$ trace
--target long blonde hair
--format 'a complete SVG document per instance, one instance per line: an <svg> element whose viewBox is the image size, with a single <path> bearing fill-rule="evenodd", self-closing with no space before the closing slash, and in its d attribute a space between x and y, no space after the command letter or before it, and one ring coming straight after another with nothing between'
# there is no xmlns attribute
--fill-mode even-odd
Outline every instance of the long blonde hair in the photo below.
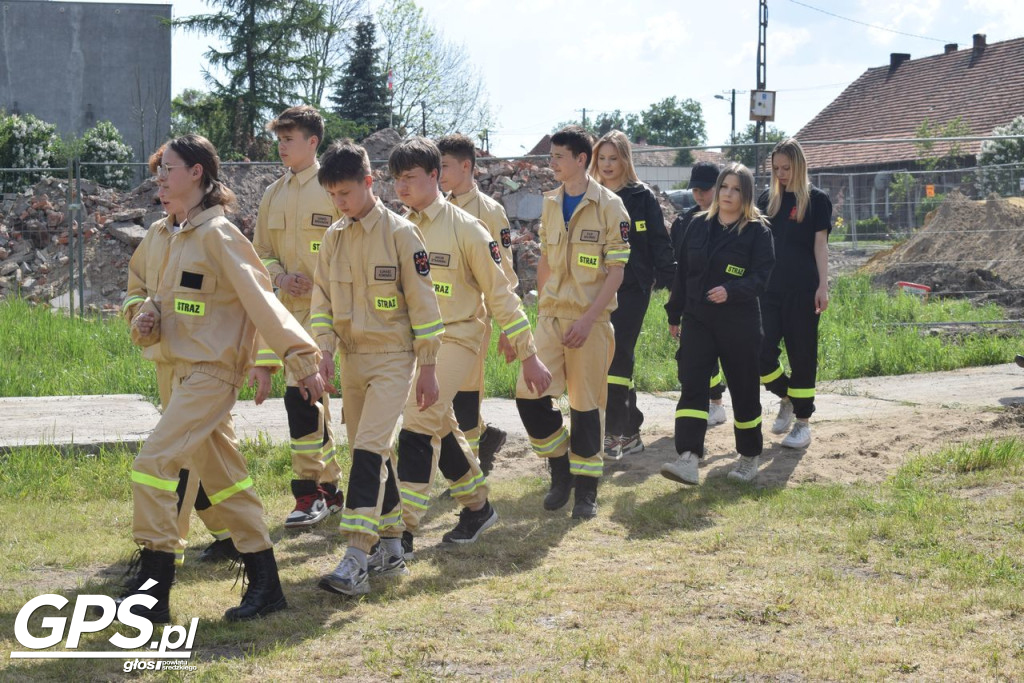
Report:
<svg viewBox="0 0 1024 683"><path fill-rule="evenodd" d="M791 178L787 188L783 188L774 173L771 180L767 212L769 216L773 216L779 211L782 201L783 193L788 190L794 193L796 200L796 214L797 222L803 222L809 204L810 184L808 176L806 159L801 146L795 138L788 138L777 143L772 152L771 156L773 163L776 154L782 154L791 160Z"/></svg>
<svg viewBox="0 0 1024 683"><path fill-rule="evenodd" d="M634 184L640 182L633 163L631 153L631 145L628 138L622 131L612 130L600 138L593 148L593 153L589 170L590 175L596 180L603 185L598 169L598 157L601 145L608 142L616 149L625 166L625 185Z"/></svg>
<svg viewBox="0 0 1024 683"><path fill-rule="evenodd" d="M767 225L767 219L756 206L754 202L754 178L752 172L742 164L734 162L727 165L720 173L715 184L713 200L708 210L697 214L706 218L709 222L717 217L719 210L719 194L727 176L734 175L739 179L742 203L740 218L736 225L737 233L741 233L750 222L757 222L763 225Z"/></svg>

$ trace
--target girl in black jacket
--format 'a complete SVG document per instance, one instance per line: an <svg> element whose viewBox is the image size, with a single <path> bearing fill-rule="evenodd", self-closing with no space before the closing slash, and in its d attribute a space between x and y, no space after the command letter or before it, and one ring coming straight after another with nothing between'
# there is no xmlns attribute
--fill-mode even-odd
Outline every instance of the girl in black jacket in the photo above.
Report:
<svg viewBox="0 0 1024 683"><path fill-rule="evenodd" d="M750 482L756 477L762 445L758 355L762 333L758 297L763 293L775 262L772 236L765 219L753 202L754 177L744 165L734 163L727 166L718 177L712 207L694 218L682 239L681 250L669 302L665 306L672 334L680 324L680 350L676 354L682 388L675 419L675 445L680 458L661 467L662 475L679 483L698 484L698 462L703 456L708 417L709 381L716 358L720 359L733 404L736 447L741 457L729 478Z"/></svg>
<svg viewBox="0 0 1024 683"><path fill-rule="evenodd" d="M605 457L617 460L622 456L643 451L644 445L639 434L644 417L637 405L633 380L634 352L650 299L652 287L666 288L670 285L674 267L674 255L661 208L653 190L639 181L631 159L631 145L623 132L613 130L602 137L594 147L590 173L598 182L615 192L622 199L630 219L629 231L630 255L625 270L623 282L617 292L617 308L611 315L615 344L614 355L608 370L608 392L605 429Z"/></svg>

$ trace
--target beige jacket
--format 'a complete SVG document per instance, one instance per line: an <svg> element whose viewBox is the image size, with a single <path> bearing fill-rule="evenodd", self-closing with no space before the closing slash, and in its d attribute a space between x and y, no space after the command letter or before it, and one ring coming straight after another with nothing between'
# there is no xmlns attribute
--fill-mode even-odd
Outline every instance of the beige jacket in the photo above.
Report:
<svg viewBox="0 0 1024 683"><path fill-rule="evenodd" d="M431 280L427 254L419 231L413 224L385 208L379 199L370 213L358 222L344 217L327 231L319 254L312 293L311 323L315 339L324 353L391 353L413 350L420 365L434 365L445 329Z"/></svg>
<svg viewBox="0 0 1024 683"><path fill-rule="evenodd" d="M136 314L150 310L157 315L157 324L152 334L142 338L133 325L132 340L143 347L159 343L163 358L174 363L180 373L200 371L240 387L254 356L256 331L260 330L269 346L296 377L304 378L317 372L321 354L310 336L273 295L269 275L249 241L224 215L223 207L216 206L183 223L179 231L171 236L155 296L151 294L136 310Z"/></svg>
<svg viewBox="0 0 1024 683"><path fill-rule="evenodd" d="M152 223L142 241L135 250L129 262L128 281L126 295L121 308L121 314L129 325L148 296L155 296L158 290L159 280L172 233L173 217L167 216ZM142 348L143 357L156 363L168 362L163 356L159 343Z"/></svg>
<svg viewBox="0 0 1024 683"><path fill-rule="evenodd" d="M510 224L503 206L497 201L481 192L478 186L474 184L473 189L462 195L449 195L449 201L483 222L491 236L492 241L497 242L502 258L502 268L512 287L513 291L518 287L519 283L514 267L513 254L511 247L511 231Z"/></svg>
<svg viewBox="0 0 1024 683"><path fill-rule="evenodd" d="M540 295L538 311L540 315L576 320L586 312L600 291L610 267L624 267L629 257L628 239L630 220L621 198L595 181L591 180L583 197L566 225L562 215L563 187L544 193L540 231L541 252L546 258L550 274ZM614 296L605 311L598 317L597 321L607 321L618 304Z"/></svg>
<svg viewBox="0 0 1024 683"><path fill-rule="evenodd" d="M536 350L529 322L501 267L502 258L497 242L493 240L481 221L453 205L439 194L434 202L422 211L409 213L407 217L420 228L430 255L430 265L433 282L445 328L444 341L458 343L475 352L480 349L485 326L484 319L488 313L495 319L514 347L519 359L523 360L535 354Z"/></svg>

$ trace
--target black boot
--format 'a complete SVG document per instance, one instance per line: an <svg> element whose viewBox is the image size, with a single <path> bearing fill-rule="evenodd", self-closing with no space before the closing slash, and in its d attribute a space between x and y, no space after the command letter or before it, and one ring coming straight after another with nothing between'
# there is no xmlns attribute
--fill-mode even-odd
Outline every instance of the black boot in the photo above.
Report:
<svg viewBox="0 0 1024 683"><path fill-rule="evenodd" d="M596 517L597 511L597 490L599 481L598 477L581 476L576 478L575 489L574 506L572 512L572 518L585 520Z"/></svg>
<svg viewBox="0 0 1024 683"><path fill-rule="evenodd" d="M197 559L202 562L238 561L241 557L234 545L231 537L219 540L215 540L200 553Z"/></svg>
<svg viewBox="0 0 1024 683"><path fill-rule="evenodd" d="M238 621L254 619L286 608L287 603L282 591L277 567L272 548L254 553L241 553L245 573L248 578L248 586L244 594L240 605L226 611L225 619L229 621Z"/></svg>
<svg viewBox="0 0 1024 683"><path fill-rule="evenodd" d="M570 472L569 465L569 457L567 454L562 456L548 459L549 468L551 472L551 487L544 499L543 504L544 509L551 511L560 509L568 502L573 485L573 477Z"/></svg>
<svg viewBox="0 0 1024 683"><path fill-rule="evenodd" d="M119 606L125 600L134 595L144 594L156 598L157 602L151 609L140 605L131 609L132 614L145 618L155 624L170 623L169 598L170 589L174 580L175 570L175 553L156 551L143 548L139 552L138 571L127 579L124 593L114 601ZM155 583L143 591L143 586L151 580Z"/></svg>

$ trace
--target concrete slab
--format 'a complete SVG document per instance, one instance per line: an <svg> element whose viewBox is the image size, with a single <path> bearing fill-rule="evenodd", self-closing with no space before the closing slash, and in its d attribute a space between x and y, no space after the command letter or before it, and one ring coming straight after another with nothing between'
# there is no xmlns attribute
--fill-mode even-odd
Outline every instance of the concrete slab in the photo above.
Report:
<svg viewBox="0 0 1024 683"><path fill-rule="evenodd" d="M140 395L91 395L30 398L0 398L0 448L43 445L74 446L89 450L122 442L136 442L144 440L152 430L159 418L159 413L154 405Z"/></svg>

